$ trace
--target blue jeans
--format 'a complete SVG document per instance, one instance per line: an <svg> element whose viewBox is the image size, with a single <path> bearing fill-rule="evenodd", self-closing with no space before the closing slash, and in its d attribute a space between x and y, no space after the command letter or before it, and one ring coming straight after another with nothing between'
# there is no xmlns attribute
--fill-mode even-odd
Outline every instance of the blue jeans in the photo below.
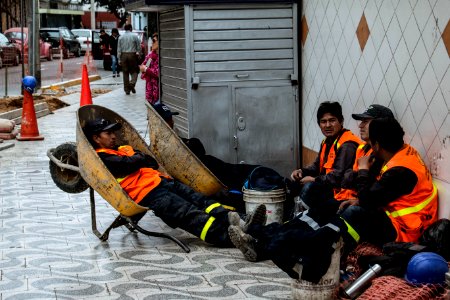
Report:
<svg viewBox="0 0 450 300"><path fill-rule="evenodd" d="M117 71L117 56L115 55L111 55L112 64L111 65L112 70L113 74L119 73Z"/></svg>

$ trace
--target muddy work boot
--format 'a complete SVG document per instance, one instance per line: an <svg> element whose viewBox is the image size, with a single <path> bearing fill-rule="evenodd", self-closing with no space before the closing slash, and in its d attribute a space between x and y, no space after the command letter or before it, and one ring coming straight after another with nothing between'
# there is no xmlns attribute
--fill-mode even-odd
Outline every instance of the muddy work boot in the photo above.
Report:
<svg viewBox="0 0 450 300"><path fill-rule="evenodd" d="M240 215L236 212L229 212L228 214L228 218L230 225L237 226L238 226L245 232L247 232L248 227L252 224L266 225L265 224L267 219L266 210L266 205L262 204L256 207L253 213L249 215L245 218L245 222L241 219Z"/></svg>
<svg viewBox="0 0 450 300"><path fill-rule="evenodd" d="M228 229L230 239L236 248L240 250L243 254L246 260L253 262L257 261L257 254L254 247L255 239L251 236L242 231L241 227L237 226L231 225Z"/></svg>

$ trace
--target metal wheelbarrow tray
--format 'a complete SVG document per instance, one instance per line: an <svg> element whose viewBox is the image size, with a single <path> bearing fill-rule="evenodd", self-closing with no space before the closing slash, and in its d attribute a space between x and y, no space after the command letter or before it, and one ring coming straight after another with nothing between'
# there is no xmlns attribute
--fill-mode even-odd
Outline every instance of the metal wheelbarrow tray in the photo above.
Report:
<svg viewBox="0 0 450 300"><path fill-rule="evenodd" d="M153 108L149 107L149 121L156 117L162 122L156 126L163 127L156 131L155 124L150 127L160 136L154 136L155 140L167 139L160 147L153 145L153 149L160 155L154 155L146 143L133 126L118 114L104 107L96 105L86 105L78 109L77 114L76 137L78 143L66 143L59 146L55 149L49 149L47 154L50 159L50 171L57 186L68 193L79 193L90 187L90 197L92 230L97 237L103 241L108 239L110 230L124 225L131 231L136 230L147 235L166 238L170 239L179 245L185 252L191 251L185 244L173 236L163 233L147 231L139 226L135 218L143 215L148 209L135 203L122 188L103 163L86 137L82 129L88 121L99 117L122 123L122 128L116 133L118 146L127 144L140 151L154 157L160 165L159 171L169 174L192 188L198 192L210 195L219 191L223 186L218 180L190 151L167 124L162 119ZM118 211L119 215L103 233L99 232L96 225L94 190L104 198L112 207Z"/></svg>

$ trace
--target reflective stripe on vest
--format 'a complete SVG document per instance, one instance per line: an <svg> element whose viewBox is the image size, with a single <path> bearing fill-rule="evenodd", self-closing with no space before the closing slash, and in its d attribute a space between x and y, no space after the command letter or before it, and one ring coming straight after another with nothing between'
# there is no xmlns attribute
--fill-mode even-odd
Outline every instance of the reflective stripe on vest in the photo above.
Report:
<svg viewBox="0 0 450 300"><path fill-rule="evenodd" d="M358 243L360 239L360 235L357 232L346 220L341 217L342 221L343 220L347 227L347 231L354 240Z"/></svg>
<svg viewBox="0 0 450 300"><path fill-rule="evenodd" d="M391 217L394 218L403 216L421 211L423 209L433 200L437 193L437 189L435 185L433 183L433 191L431 195L426 199L422 202L415 206L409 207L396 211L392 212L386 211L386 214Z"/></svg>
<svg viewBox="0 0 450 300"><path fill-rule="evenodd" d="M208 231L212 224L215 220L215 217L211 216L205 224L200 235L201 240L205 241L206 236Z"/></svg>

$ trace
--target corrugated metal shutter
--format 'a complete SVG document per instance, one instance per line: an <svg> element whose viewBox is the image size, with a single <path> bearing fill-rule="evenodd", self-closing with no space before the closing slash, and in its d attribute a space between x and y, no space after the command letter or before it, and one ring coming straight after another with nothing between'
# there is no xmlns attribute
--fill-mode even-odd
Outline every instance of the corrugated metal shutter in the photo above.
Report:
<svg viewBox="0 0 450 300"><path fill-rule="evenodd" d="M173 10L160 12L160 68L161 90L162 94L161 98L164 103L170 106L171 110L181 113L176 117L177 127L180 135L187 136L187 94L186 77L185 28L185 15L184 8L182 7Z"/></svg>
<svg viewBox="0 0 450 300"><path fill-rule="evenodd" d="M193 21L194 76L199 77L201 83L263 80L290 80L290 76L294 73L293 32L293 13L292 4L230 5L224 6L194 6Z"/></svg>

